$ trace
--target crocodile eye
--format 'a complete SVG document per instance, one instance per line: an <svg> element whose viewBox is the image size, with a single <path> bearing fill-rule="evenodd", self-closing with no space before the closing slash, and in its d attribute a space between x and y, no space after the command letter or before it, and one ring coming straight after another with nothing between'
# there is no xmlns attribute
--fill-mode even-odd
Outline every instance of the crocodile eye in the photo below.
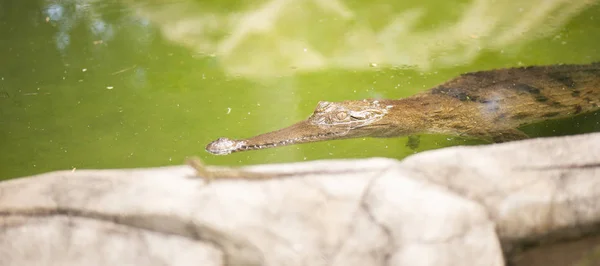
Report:
<svg viewBox="0 0 600 266"><path fill-rule="evenodd" d="M338 112L336 115L336 119L339 120L345 120L348 116L349 115L345 112Z"/></svg>
<svg viewBox="0 0 600 266"><path fill-rule="evenodd" d="M370 114L361 112L350 113L350 117L355 120L362 120L366 119L370 117Z"/></svg>

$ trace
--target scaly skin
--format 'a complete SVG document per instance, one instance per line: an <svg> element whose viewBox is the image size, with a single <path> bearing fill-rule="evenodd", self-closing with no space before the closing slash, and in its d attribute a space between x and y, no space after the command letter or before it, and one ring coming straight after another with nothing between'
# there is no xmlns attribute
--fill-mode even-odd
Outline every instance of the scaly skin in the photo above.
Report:
<svg viewBox="0 0 600 266"><path fill-rule="evenodd" d="M600 109L600 62L586 65L563 65L541 66L493 70L467 73L431 89L404 99L394 100L368 100L333 102L320 102L314 112L308 119L282 129L242 140L235 140L220 138L207 145L206 150L212 154L223 155L234 152L329 140L365 137L397 137L418 134L444 134L481 139L491 142L503 142L528 138L518 127L551 119L563 118Z"/></svg>

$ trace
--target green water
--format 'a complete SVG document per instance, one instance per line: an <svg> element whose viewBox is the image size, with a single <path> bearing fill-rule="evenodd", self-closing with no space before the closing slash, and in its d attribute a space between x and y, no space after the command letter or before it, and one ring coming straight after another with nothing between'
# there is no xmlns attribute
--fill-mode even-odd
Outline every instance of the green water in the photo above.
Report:
<svg viewBox="0 0 600 266"><path fill-rule="evenodd" d="M600 60L600 7L597 2L583 1L481 1L322 1L318 0L270 1L76 1L0 0L0 179L66 169L143 167L181 164L186 156L197 155L210 164L229 165L288 162L320 159L382 157L402 158L419 151L449 146L478 143L445 136L422 136L417 150L406 148L407 138L344 140L301 145L221 156L210 155L204 151L204 145L219 137L242 138L284 127L307 117L320 100L334 101L369 98L402 98L433 86L466 71L535 64L584 63ZM533 136L561 135L600 131L600 114L594 113L572 119L525 128Z"/></svg>

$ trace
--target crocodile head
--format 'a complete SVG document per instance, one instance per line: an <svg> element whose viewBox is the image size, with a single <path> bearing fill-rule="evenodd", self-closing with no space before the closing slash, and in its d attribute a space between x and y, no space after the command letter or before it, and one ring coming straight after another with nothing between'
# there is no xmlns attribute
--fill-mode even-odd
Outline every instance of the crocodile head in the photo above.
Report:
<svg viewBox="0 0 600 266"><path fill-rule="evenodd" d="M373 135L374 127L383 126L378 123L388 112L392 107L391 105L385 105L376 100L361 100L359 101L327 102L323 101L319 102L313 114L307 119L288 127L246 139L240 140L235 140L227 138L220 138L207 145L206 150L212 154L223 155L240 151L262 149L304 143L338 139L362 137Z"/></svg>

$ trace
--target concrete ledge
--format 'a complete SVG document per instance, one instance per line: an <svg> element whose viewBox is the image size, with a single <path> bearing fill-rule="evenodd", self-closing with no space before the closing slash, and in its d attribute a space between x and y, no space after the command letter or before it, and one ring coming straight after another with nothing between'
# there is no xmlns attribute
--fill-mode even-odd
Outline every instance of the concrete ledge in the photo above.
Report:
<svg viewBox="0 0 600 266"><path fill-rule="evenodd" d="M600 260L600 255L594 254L600 218L600 133L566 137L537 139L487 146L449 148L420 153L402 161L380 158L360 160L335 160L246 167L245 171L286 172L286 178L259 180L219 180L209 183L196 176L192 167L184 166L143 169L62 171L0 182L0 265L337 265L506 265L565 265Z"/></svg>

